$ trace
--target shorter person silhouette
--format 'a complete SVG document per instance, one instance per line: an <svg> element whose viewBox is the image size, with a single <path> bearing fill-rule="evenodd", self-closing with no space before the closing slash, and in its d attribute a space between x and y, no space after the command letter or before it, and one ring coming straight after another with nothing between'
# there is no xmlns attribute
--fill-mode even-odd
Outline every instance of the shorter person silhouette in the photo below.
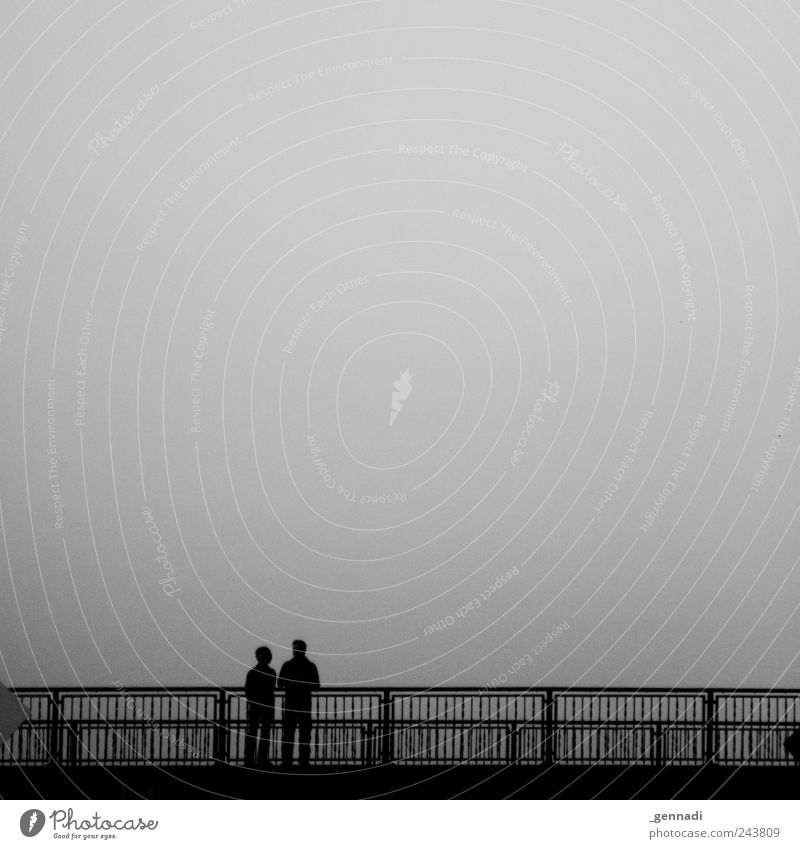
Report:
<svg viewBox="0 0 800 849"><path fill-rule="evenodd" d="M307 645L303 640L294 640L292 644L293 657L282 665L278 685L285 690L284 697L282 750L282 764L287 767L292 766L295 734L299 727L299 762L301 766L308 766L310 759L310 742L312 723L312 692L320 687L318 669L306 656Z"/></svg>
<svg viewBox="0 0 800 849"><path fill-rule="evenodd" d="M261 734L258 750L258 767L270 766L270 753L271 731L274 719L276 672L269 664L272 658L272 652L267 646L261 646L254 651L257 662L255 667L249 670L246 677L245 692L247 703L247 733L245 743L245 766L255 766L256 741L260 730Z"/></svg>

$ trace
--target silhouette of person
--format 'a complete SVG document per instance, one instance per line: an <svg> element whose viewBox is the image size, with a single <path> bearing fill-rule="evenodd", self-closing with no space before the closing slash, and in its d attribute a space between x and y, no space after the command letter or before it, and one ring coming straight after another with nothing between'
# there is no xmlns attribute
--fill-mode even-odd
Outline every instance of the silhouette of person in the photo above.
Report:
<svg viewBox="0 0 800 849"><path fill-rule="evenodd" d="M308 766L310 757L310 742L312 722L311 708L312 704L312 692L320 687L317 666L306 657L307 646L303 640L294 640L292 644L293 657L282 665L278 685L285 690L283 715L282 764L287 767L292 765L295 733L299 727L299 762L301 766Z"/></svg>
<svg viewBox="0 0 800 849"><path fill-rule="evenodd" d="M255 766L256 741L260 730L261 734L258 750L258 766L269 766L270 736L274 718L276 675L275 671L269 664L272 658L272 652L267 646L261 646L254 651L257 662L255 667L249 670L246 677L245 690L247 702L247 733L245 743L245 766Z"/></svg>

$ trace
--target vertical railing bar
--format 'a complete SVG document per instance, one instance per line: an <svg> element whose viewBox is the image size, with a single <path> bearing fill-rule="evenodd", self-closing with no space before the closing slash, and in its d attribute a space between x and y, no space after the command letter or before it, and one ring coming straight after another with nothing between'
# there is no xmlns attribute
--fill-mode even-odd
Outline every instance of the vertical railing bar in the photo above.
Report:
<svg viewBox="0 0 800 849"><path fill-rule="evenodd" d="M716 703L716 697L714 691L706 689L704 699L704 721L705 731L704 756L704 762L710 765L714 763L715 759L715 741L718 739L716 731L717 716Z"/></svg>
<svg viewBox="0 0 800 849"><path fill-rule="evenodd" d="M393 700L389 689L382 690L382 726L381 730L382 740L382 753L381 760L383 764L387 764L391 762L393 756L391 748L391 742L393 735L393 725L392 704Z"/></svg>
<svg viewBox="0 0 800 849"><path fill-rule="evenodd" d="M554 691L550 688L545 689L545 695L544 738L544 763L548 766L552 765L554 761L555 743L555 712Z"/></svg>
<svg viewBox="0 0 800 849"><path fill-rule="evenodd" d="M50 703L48 707L50 732L49 746L51 760L57 764L60 759L60 743L61 711L61 693L57 688L51 691Z"/></svg>

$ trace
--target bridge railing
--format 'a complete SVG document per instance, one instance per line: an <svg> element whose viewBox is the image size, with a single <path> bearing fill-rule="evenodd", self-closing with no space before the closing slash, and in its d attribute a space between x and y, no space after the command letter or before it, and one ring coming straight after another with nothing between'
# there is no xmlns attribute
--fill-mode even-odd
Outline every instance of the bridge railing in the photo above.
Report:
<svg viewBox="0 0 800 849"><path fill-rule="evenodd" d="M355 766L392 763L418 766L475 765L668 765L699 766L704 764L777 766L793 764L782 743L800 724L800 691L784 690L589 689L361 688L323 688L314 697L311 763L320 766ZM7 743L0 743L0 765L38 765L193 766L243 763L247 727L244 691L237 688L114 688L16 689L29 718ZM279 761L282 692L276 693L276 718L271 741L271 759Z"/></svg>

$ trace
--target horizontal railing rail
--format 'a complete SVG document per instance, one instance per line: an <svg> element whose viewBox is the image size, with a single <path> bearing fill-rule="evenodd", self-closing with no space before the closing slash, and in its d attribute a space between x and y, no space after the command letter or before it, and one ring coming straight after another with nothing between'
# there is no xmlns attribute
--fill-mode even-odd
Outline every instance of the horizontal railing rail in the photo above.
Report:
<svg viewBox="0 0 800 849"><path fill-rule="evenodd" d="M795 763L784 748L785 739L800 725L800 690L697 690L689 688L387 688L322 688L314 695L311 764L321 766L357 766L394 763L417 766L478 765L586 765L591 764L664 766L739 765L780 766ZM0 765L39 765L196 766L244 763L247 728L247 708L242 687L117 687L107 688L15 688L29 720L7 741L0 741ZM269 739L269 757L279 761L283 694L277 690L275 719Z"/></svg>

